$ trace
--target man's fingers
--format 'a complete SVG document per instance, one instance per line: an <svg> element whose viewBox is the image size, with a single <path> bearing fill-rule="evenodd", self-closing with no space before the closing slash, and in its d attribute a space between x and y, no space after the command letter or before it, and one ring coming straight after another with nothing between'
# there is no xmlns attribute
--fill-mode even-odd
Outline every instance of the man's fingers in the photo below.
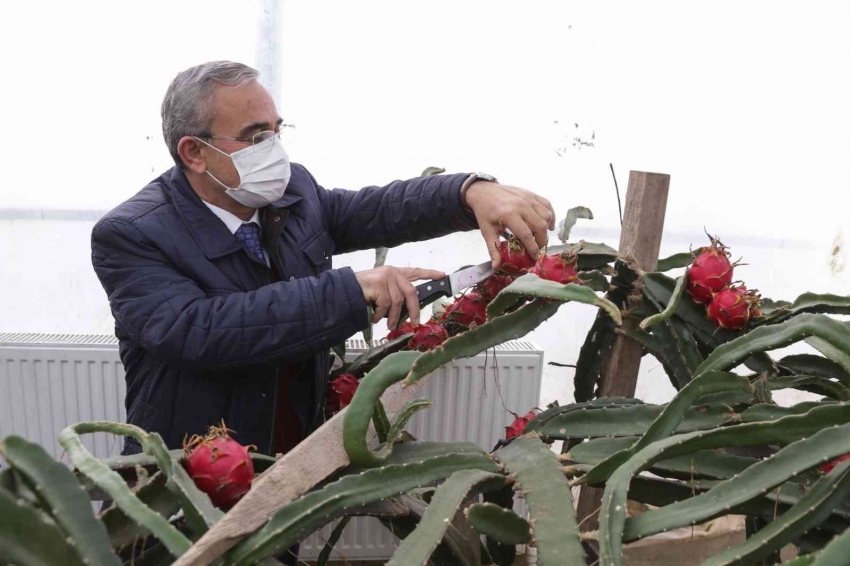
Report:
<svg viewBox="0 0 850 566"><path fill-rule="evenodd" d="M546 225L546 229L554 230L555 221L555 217L551 210L550 210L538 202L532 202L532 207L534 211L542 220Z"/></svg>
<svg viewBox="0 0 850 566"><path fill-rule="evenodd" d="M540 248L544 248L548 242L548 222L539 215L532 213L525 218L526 222L531 228L537 244Z"/></svg>
<svg viewBox="0 0 850 566"><path fill-rule="evenodd" d="M391 303L388 313L388 328L393 329L397 328L401 312L402 304L404 303L405 297L402 291L399 287L399 277L395 277L391 275L387 280L387 284L390 297ZM410 283L404 282L407 286Z"/></svg>
<svg viewBox="0 0 850 566"><path fill-rule="evenodd" d="M403 277L399 276L397 280L400 289L403 295L403 300L408 312L411 321L414 325L418 325L420 322L420 314L419 299L415 288Z"/></svg>
<svg viewBox="0 0 850 566"><path fill-rule="evenodd" d="M491 258L493 268L498 269L501 265L501 255L498 248L500 241L500 237L494 226L486 224L480 228L480 229L488 250L488 252Z"/></svg>
<svg viewBox="0 0 850 566"><path fill-rule="evenodd" d="M446 274L440 271L420 268L403 267L401 268L396 268L407 281L413 281L429 279L430 280L445 278Z"/></svg>
<svg viewBox="0 0 850 566"><path fill-rule="evenodd" d="M538 203L548 210L551 216L551 219L549 225L549 230L554 230L555 226L556 214L552 205L551 202L547 199L538 195L535 195L537 203Z"/></svg>
<svg viewBox="0 0 850 566"><path fill-rule="evenodd" d="M539 251L539 247L535 237L535 233L531 226L520 216L512 216L505 221L507 227L521 242L531 257L536 259Z"/></svg>

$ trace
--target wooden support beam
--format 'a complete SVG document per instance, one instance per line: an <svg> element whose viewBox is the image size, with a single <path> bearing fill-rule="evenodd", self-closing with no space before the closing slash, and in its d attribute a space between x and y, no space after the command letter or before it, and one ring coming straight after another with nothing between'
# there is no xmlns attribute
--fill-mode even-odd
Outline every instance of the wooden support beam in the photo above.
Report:
<svg viewBox="0 0 850 566"><path fill-rule="evenodd" d="M623 255L632 257L644 271L653 272L657 267L669 189L670 175L631 171L626 196L626 204L618 251ZM600 388L602 397L634 397L637 380L642 354L642 346L620 334L616 339L602 366ZM583 521L581 530L590 531L598 529L598 518L594 515L601 506L602 490L583 485L580 494L577 511L579 521ZM623 330L635 330L639 325L633 318L624 318Z"/></svg>
<svg viewBox="0 0 850 566"><path fill-rule="evenodd" d="M342 443L342 423L347 407L329 420L262 474L248 493L218 522L214 525L182 556L175 562L173 566L206 566L229 550L244 537L258 529L270 519L277 510L306 492L338 470L350 463ZM381 399L389 416L395 414L410 400L427 380L427 377L408 387L403 387L402 383L396 383L384 392ZM377 437L372 427L367 440L371 443Z"/></svg>

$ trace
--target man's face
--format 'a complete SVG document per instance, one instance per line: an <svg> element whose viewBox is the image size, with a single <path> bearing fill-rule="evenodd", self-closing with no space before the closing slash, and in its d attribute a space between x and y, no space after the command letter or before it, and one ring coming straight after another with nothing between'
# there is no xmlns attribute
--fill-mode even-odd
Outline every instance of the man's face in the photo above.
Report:
<svg viewBox="0 0 850 566"><path fill-rule="evenodd" d="M282 121L277 112L273 99L262 85L254 80L241 87L235 87L220 85L215 88L211 103L214 116L208 133L213 136L245 139L250 141L236 141L224 139L204 140L227 154L232 153L251 146L250 138L255 134L265 131L278 131ZM229 187L237 187L240 183L240 179L231 159L209 147L201 146L209 172Z"/></svg>

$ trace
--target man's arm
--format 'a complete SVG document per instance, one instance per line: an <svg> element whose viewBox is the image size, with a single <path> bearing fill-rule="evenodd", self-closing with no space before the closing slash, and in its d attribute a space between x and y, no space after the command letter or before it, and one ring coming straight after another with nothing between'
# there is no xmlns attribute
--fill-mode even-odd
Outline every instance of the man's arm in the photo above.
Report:
<svg viewBox="0 0 850 566"><path fill-rule="evenodd" d="M391 247L408 242L431 239L455 232L472 230L478 227L475 216L464 208L460 199L460 189L469 174L440 175L395 181L383 187L370 186L357 191L338 189L328 190L321 187L307 170L302 168L314 184L322 204L328 229L335 243L336 254L382 246Z"/></svg>
<svg viewBox="0 0 850 566"><path fill-rule="evenodd" d="M117 220L107 220L98 224L92 232L92 260L95 271L106 291L116 321L143 348L156 357L176 366L198 369L224 369L263 363L285 363L301 361L342 341L369 325L363 291L349 268L327 271L318 276L271 284L254 291L235 293L222 297L209 297L132 224Z"/></svg>

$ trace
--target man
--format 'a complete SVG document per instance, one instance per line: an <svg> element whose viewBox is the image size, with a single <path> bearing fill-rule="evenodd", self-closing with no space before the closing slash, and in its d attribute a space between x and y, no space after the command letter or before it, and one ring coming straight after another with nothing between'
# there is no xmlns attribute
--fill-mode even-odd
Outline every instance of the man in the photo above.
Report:
<svg viewBox="0 0 850 566"><path fill-rule="evenodd" d="M284 453L321 424L330 362L329 348L367 327L367 304L374 307L373 323L387 316L390 327L396 326L403 303L416 323L420 314L412 281L444 276L430 269L385 267L354 273L350 268L332 269L333 254L401 244L479 227L493 260L498 264L497 237L506 227L519 237L533 256L546 241L546 229L554 229L554 214L548 201L527 191L501 185L479 174L464 174L424 177L356 191L325 190L303 166L289 162L278 135L283 123L268 92L257 82L258 72L242 64L220 61L199 65L176 75L162 103L163 134L176 165L102 218L92 230L92 264L109 298L127 381L127 422L161 434L170 449L178 448L186 435L200 434L223 419L242 445L255 444L263 454ZM139 453L139 443L127 437L122 454Z"/></svg>

